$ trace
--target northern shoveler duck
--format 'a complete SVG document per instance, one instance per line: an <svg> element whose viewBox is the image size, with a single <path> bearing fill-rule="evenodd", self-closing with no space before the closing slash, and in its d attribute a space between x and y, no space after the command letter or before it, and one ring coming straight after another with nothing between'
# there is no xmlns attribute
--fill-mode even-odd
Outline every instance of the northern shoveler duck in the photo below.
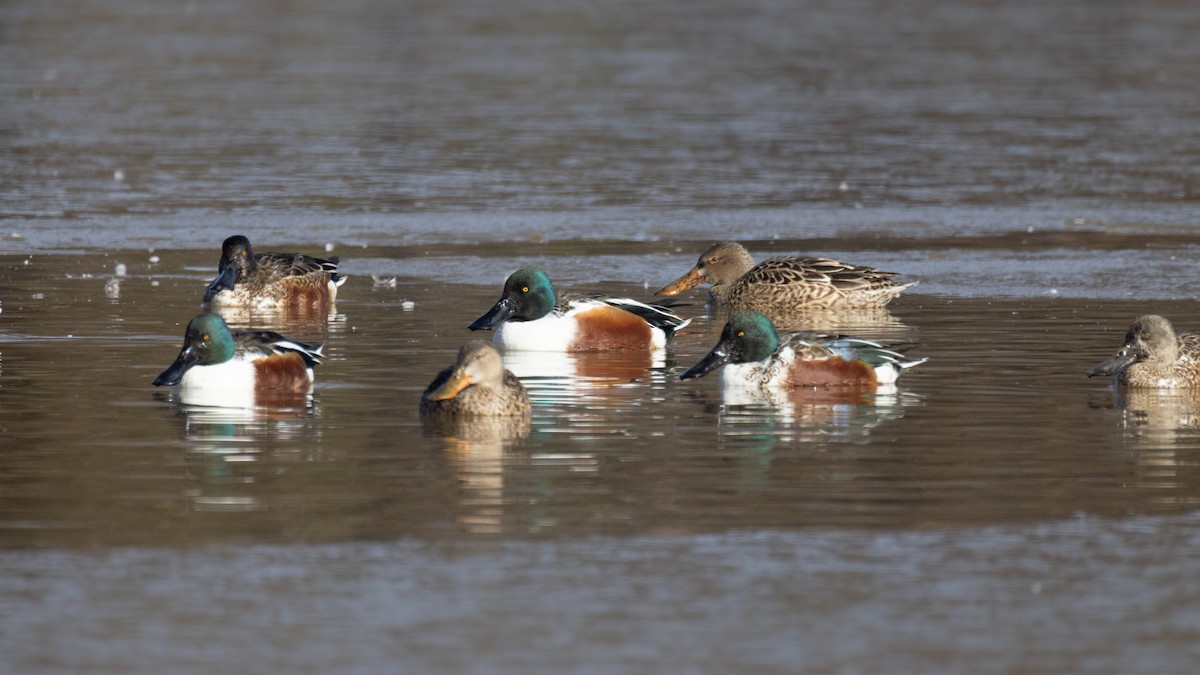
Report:
<svg viewBox="0 0 1200 675"><path fill-rule="evenodd" d="M875 268L846 264L827 258L776 257L755 265L752 257L743 245L730 241L714 243L701 254L695 266L683 276L657 291L656 295L671 296L706 283L711 284L710 299L714 305L734 311L751 310L769 314L775 311L802 307L815 309L828 308L862 309L882 308L904 290L913 286L918 282L902 283L891 280L897 273L880 271Z"/></svg>
<svg viewBox="0 0 1200 675"><path fill-rule="evenodd" d="M1177 334L1169 320L1159 315L1145 315L1137 318L1127 331L1124 344L1116 354L1088 371L1086 376L1114 376L1114 382L1140 388L1181 388L1200 387L1200 333Z"/></svg>
<svg viewBox="0 0 1200 675"><path fill-rule="evenodd" d="M205 290L204 301L214 306L247 307L270 309L289 306L298 307L327 306L335 301L338 289L348 278L337 272L339 258L320 259L297 253L253 253L250 242L244 235L234 235L223 242L217 277Z"/></svg>
<svg viewBox="0 0 1200 675"><path fill-rule="evenodd" d="M726 324L718 343L704 358L681 375L681 380L699 377L723 366L722 383L762 389L780 389L792 387L818 387L841 386L874 387L881 384L894 384L904 371L922 363L928 359L906 360L905 356L878 343L858 338L799 333L780 336L769 318L757 312L742 312L733 316Z"/></svg>
<svg viewBox="0 0 1200 675"><path fill-rule="evenodd" d="M500 353L488 343L480 340L471 340L460 349L456 363L440 371L421 396L420 411L424 414L470 416L513 416L528 415L531 411L531 400L525 388L514 374L505 369Z"/></svg>
<svg viewBox="0 0 1200 675"><path fill-rule="evenodd" d="M521 268L508 277L501 298L490 310L470 324L470 330L495 329L494 343L505 350L556 351L576 352L587 351L662 349L675 333L690 322L662 307L626 298L579 297L565 298L561 305L546 272L535 268Z"/></svg>
<svg viewBox="0 0 1200 675"><path fill-rule="evenodd" d="M183 346L174 362L152 381L155 386L178 386L185 402L202 401L204 405L243 407L270 400L275 392L308 393L313 382L313 368L323 357L322 346L295 342L271 331L233 332L218 314L205 313L192 318L185 331Z"/></svg>

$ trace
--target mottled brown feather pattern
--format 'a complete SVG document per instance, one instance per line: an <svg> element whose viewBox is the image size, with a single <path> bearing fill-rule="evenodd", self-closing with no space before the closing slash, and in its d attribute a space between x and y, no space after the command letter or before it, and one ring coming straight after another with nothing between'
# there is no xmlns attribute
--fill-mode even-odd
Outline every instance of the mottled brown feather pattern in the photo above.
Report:
<svg viewBox="0 0 1200 675"><path fill-rule="evenodd" d="M672 295L699 284L701 278L711 284L710 296L715 304L736 311L752 310L767 314L799 307L820 309L837 308L858 309L883 307L902 291L916 283L900 283L892 279L896 274L865 266L848 264L822 257L782 257L769 259L756 265L747 250L737 242L717 242L703 253L696 265L688 274L660 290L659 294Z"/></svg>
<svg viewBox="0 0 1200 675"><path fill-rule="evenodd" d="M1145 315L1137 318L1127 332L1124 353L1131 348L1144 352L1144 358L1125 367L1118 374L1119 381L1130 386L1150 388L1173 387L1195 388L1200 386L1200 334L1190 333L1178 334L1169 320L1159 315Z"/></svg>
<svg viewBox="0 0 1200 675"><path fill-rule="evenodd" d="M492 415L499 416L514 416L529 415L532 407L528 393L518 379L511 371L505 370L501 387L473 385L464 389L452 398L441 400L429 400L428 395L439 387L449 378L456 366L450 366L439 373L423 393L420 403L420 411L425 414L448 416Z"/></svg>
<svg viewBox="0 0 1200 675"><path fill-rule="evenodd" d="M298 306L317 306L327 304L330 298L330 290L327 275L314 275L310 277L290 277L284 280L283 284L286 288L287 304Z"/></svg>
<svg viewBox="0 0 1200 675"><path fill-rule="evenodd" d="M1194 333L1179 334L1177 337L1181 353L1194 361L1200 353L1200 334Z"/></svg>
<svg viewBox="0 0 1200 675"><path fill-rule="evenodd" d="M846 264L828 258L772 258L761 263L732 283L712 286L712 295L718 302L729 305L736 310L768 311L779 307L781 303L814 307L881 307L910 284L898 284L890 279L897 273L879 271L869 267Z"/></svg>
<svg viewBox="0 0 1200 675"><path fill-rule="evenodd" d="M254 255L255 266L252 272L247 266L238 266L233 290L221 293L214 299L220 304L243 304L252 305L267 299L276 304L299 308L314 307L328 307L336 296L336 287L346 278L336 272L338 261L336 257L325 259L314 258L303 254L267 252Z"/></svg>

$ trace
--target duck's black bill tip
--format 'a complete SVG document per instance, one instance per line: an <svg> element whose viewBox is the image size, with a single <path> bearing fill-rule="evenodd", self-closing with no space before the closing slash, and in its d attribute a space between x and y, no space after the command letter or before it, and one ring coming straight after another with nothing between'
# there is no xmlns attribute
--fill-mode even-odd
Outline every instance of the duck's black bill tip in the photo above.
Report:
<svg viewBox="0 0 1200 675"><path fill-rule="evenodd" d="M730 356L725 352L719 348L713 350L700 361L679 376L681 380L683 380L701 377L725 365L730 362Z"/></svg>
<svg viewBox="0 0 1200 675"><path fill-rule="evenodd" d="M489 330L494 328L513 316L514 310L511 303L506 299L501 299L487 312L471 323L468 327L471 331L482 330Z"/></svg>

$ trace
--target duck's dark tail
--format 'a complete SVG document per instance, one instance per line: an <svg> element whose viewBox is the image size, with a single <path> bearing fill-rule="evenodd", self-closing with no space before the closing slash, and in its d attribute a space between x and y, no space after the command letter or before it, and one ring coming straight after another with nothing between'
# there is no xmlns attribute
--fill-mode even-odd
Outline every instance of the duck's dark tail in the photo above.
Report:
<svg viewBox="0 0 1200 675"><path fill-rule="evenodd" d="M604 302L637 315L653 326L663 331L667 340L671 340L675 333L689 324L692 319L686 319L667 309L667 306L676 304L670 300L663 303L647 303L627 298L603 298Z"/></svg>

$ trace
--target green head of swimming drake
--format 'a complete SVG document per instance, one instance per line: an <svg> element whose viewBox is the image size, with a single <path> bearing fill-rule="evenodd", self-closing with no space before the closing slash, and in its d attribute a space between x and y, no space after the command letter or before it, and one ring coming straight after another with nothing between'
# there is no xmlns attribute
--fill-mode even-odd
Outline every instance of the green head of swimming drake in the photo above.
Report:
<svg viewBox="0 0 1200 675"><path fill-rule="evenodd" d="M688 379L703 376L724 365L762 361L772 355L780 347L780 339L775 327L769 318L758 312L747 311L736 314L726 323L718 343L704 358L681 375L679 379Z"/></svg>
<svg viewBox="0 0 1200 675"><path fill-rule="evenodd" d="M525 321L533 321L546 316L554 310L557 302L557 297L548 276L542 270L530 267L520 269L510 275L506 281L501 298L490 310L469 325L470 330L494 329L506 320Z"/></svg>
<svg viewBox="0 0 1200 675"><path fill-rule="evenodd" d="M257 266L257 262L249 241L247 237L240 235L235 235L228 238L223 242L221 259L218 266L218 276L205 291L203 298L205 302L209 302L218 293L223 290L233 290L237 280L255 273Z"/></svg>
<svg viewBox="0 0 1200 675"><path fill-rule="evenodd" d="M156 386L170 386L179 384L184 374L193 366L216 365L230 361L234 356L236 351L234 338L226 323L218 314L206 313L197 316L190 321L185 331L183 346L174 362L154 379L152 384Z"/></svg>

